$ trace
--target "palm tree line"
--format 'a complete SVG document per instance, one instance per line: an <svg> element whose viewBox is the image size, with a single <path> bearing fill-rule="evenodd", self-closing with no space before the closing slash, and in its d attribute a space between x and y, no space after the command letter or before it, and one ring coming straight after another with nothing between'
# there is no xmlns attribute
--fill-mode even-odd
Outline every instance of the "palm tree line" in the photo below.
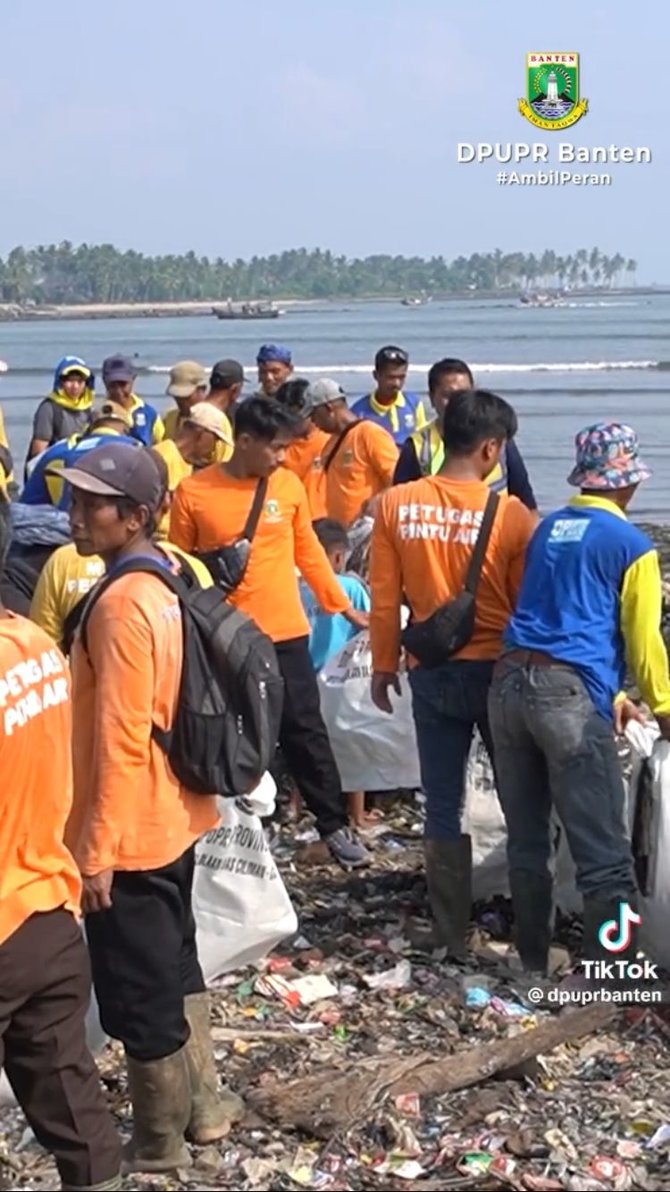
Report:
<svg viewBox="0 0 670 1192"><path fill-rule="evenodd" d="M352 259L322 249L294 249L264 257L231 261L194 254L149 256L133 250L121 251L111 244L74 246L70 241L32 248L16 247L0 260L0 302L12 304L42 304L195 301L286 298L319 299L395 296L415 292L438 296L470 291L498 292L545 289L608 288L635 283L637 262L620 254L609 255L596 247L562 255L548 249L540 253L494 251L458 257L449 263L442 255L428 259L382 254Z"/></svg>

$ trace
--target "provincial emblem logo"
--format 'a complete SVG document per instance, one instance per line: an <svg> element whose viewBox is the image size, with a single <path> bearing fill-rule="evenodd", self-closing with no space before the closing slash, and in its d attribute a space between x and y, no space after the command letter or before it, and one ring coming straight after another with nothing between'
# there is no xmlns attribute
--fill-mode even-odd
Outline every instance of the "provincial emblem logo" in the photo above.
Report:
<svg viewBox="0 0 670 1192"><path fill-rule="evenodd" d="M519 112L535 126L547 130L563 130L576 123L588 111L588 100L580 98L579 90L580 82L579 54L575 52L555 52L551 53L531 52L526 55L526 98L518 99Z"/></svg>

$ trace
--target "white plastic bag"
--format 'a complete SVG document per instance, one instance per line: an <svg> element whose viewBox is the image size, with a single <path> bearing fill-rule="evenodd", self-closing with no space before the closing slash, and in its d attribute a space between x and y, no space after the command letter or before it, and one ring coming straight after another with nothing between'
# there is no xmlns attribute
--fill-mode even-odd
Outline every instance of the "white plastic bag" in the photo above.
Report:
<svg viewBox="0 0 670 1192"><path fill-rule="evenodd" d="M475 732L466 773L466 784L463 820L463 831L471 836L473 864L473 895L477 900L499 895L509 896L506 824L497 793L493 771L487 750L479 733ZM552 831L558 841L555 860L555 894L558 907L567 912L581 909L581 899L577 891L574 878L574 869L564 832L554 816Z"/></svg>
<svg viewBox="0 0 670 1192"><path fill-rule="evenodd" d="M421 786L418 753L408 677L404 672L400 674L401 696L390 693L394 710L392 716L382 712L372 702L370 691L372 660L369 631L363 631L349 642L340 653L328 662L318 676L322 713L325 721L344 790L380 791L402 789L414 790Z"/></svg>
<svg viewBox="0 0 670 1192"><path fill-rule="evenodd" d="M642 920L640 928L641 943L652 959L663 968L670 968L670 934L668 927L670 920L670 742L661 739L655 726L649 725L634 739L628 733L633 749L633 769L630 782L629 821L632 832L635 815L636 799L644 771L647 770L648 784L646 792L651 798L651 819L648 832L651 847L648 862L646 896L640 898L639 911Z"/></svg>
<svg viewBox="0 0 670 1192"><path fill-rule="evenodd" d="M219 799L222 825L206 835L196 846L196 866L193 893L193 908L196 921L198 953L206 983L240 967L259 962L283 939L297 932L297 917L268 845L260 818L251 808L247 800Z"/></svg>

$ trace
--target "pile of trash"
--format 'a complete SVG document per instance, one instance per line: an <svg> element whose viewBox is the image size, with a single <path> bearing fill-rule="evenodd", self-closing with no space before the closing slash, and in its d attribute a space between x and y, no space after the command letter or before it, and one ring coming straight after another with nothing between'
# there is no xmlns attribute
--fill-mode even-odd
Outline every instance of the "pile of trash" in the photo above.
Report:
<svg viewBox="0 0 670 1192"><path fill-rule="evenodd" d="M413 951L403 931L408 917L425 911L425 886L421 873L421 811L414 801L388 799L384 819L374 831L374 862L362 875L346 875L328 863L308 832L284 828L275 854L299 916L299 932L258 967L224 975L213 988L214 1034L221 1075L248 1098L249 1115L224 1143L193 1151L194 1167L169 1177L133 1176L128 1189L529 1189L662 1189L670 1178L670 1075L667 1062L670 1024L665 1007L539 1009L533 1006L509 941L511 912L502 896L477 903L469 964L455 966L438 953L426 957ZM0 1118L0 1188L50 1190L59 1187L52 1164L31 1139L17 1110L5 1110ZM104 1083L122 1132L130 1128L122 1055L114 1045L99 1057ZM552 959L557 975L569 965L568 949L579 949L579 919L561 914Z"/></svg>

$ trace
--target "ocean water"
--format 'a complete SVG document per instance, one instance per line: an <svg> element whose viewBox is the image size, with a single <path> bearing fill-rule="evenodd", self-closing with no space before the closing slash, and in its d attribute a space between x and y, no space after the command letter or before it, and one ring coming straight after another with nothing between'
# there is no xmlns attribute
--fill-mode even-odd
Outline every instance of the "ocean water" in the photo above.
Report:
<svg viewBox="0 0 670 1192"><path fill-rule="evenodd" d="M586 423L613 418L634 425L654 475L637 494L632 514L639 520L670 521L670 296L614 296L570 301L564 308L523 309L510 300L434 302L422 307L404 308L399 302L323 304L291 309L275 322L222 322L213 316L175 319L137 319L0 324L0 357L9 367L0 377L0 400L16 461L23 462L29 438L32 414L38 401L49 390L54 363L67 352L83 356L96 370L104 357L118 351L134 356L140 372L136 390L163 410L172 404L164 394L170 363L189 358L210 366L218 358L237 357L254 382L256 350L262 341L280 341L292 347L297 375L334 376L353 397L370 390L373 353L386 342L407 348L411 361L409 388L424 392L429 364L446 355L463 358L471 365L479 384L495 390L513 403L520 417L519 439L542 510L562 502L569 490L564 481L571 467L574 436Z"/></svg>

